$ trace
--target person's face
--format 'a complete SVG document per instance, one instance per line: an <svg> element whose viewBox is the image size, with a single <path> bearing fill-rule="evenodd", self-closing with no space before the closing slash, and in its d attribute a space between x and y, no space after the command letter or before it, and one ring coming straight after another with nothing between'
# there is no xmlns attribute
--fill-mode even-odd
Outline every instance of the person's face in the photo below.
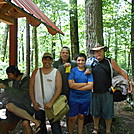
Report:
<svg viewBox="0 0 134 134"><path fill-rule="evenodd" d="M85 66L85 63L86 61L84 57L78 57L76 61L76 62L79 68L80 67L81 68Z"/></svg>
<svg viewBox="0 0 134 134"><path fill-rule="evenodd" d="M62 49L62 51L60 53L61 59L64 61L68 61L70 55L68 50L66 49Z"/></svg>
<svg viewBox="0 0 134 134"><path fill-rule="evenodd" d="M99 61L103 60L104 56L104 52L105 54L104 49L102 49L94 51L94 55L98 60Z"/></svg>
<svg viewBox="0 0 134 134"><path fill-rule="evenodd" d="M48 68L50 68L52 64L53 60L52 58L48 57L42 59L43 67Z"/></svg>
<svg viewBox="0 0 134 134"><path fill-rule="evenodd" d="M16 78L15 75L16 74L9 73L7 74L9 79L12 80Z"/></svg>

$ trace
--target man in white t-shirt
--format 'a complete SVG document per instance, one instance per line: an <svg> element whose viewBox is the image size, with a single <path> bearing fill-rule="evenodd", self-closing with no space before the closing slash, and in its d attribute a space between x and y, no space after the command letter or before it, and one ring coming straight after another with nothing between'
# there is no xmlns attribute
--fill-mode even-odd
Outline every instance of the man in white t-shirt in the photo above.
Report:
<svg viewBox="0 0 134 134"><path fill-rule="evenodd" d="M46 51L43 55L42 59L43 67L41 68L39 69L35 69L32 74L30 82L30 95L33 105L33 106L35 110L35 118L41 121L41 131L37 134L45 134L47 133L46 124L46 118L44 109L49 109L51 108L53 104L59 96L61 92L62 86L62 80L60 72L56 69L52 67L53 58L51 54L47 52ZM53 123L52 124L50 120L50 122L52 131L53 134L59 134L63 133L61 131L60 121ZM42 95L42 89L40 75L40 69L41 69L42 77L43 81L43 85L44 97Z"/></svg>

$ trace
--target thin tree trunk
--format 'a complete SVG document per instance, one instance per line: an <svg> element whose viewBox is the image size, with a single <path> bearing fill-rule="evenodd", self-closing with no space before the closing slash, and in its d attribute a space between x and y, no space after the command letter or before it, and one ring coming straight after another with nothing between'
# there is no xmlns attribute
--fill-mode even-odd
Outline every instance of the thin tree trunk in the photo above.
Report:
<svg viewBox="0 0 134 134"><path fill-rule="evenodd" d="M111 37L111 33L109 31L108 33L108 41L107 45L108 49L107 51L108 55L110 52L109 51L110 41Z"/></svg>
<svg viewBox="0 0 134 134"><path fill-rule="evenodd" d="M24 61L24 57L25 59L24 54L24 45L23 38L25 27L21 30L20 35L20 43L18 45L18 57L19 55L18 60L19 63L23 63Z"/></svg>
<svg viewBox="0 0 134 134"><path fill-rule="evenodd" d="M6 24L5 28L3 41L2 50L3 57L2 58L3 63L4 61L6 56L7 44L8 36L9 30L9 26L10 25Z"/></svg>
<svg viewBox="0 0 134 134"><path fill-rule="evenodd" d="M55 59L55 49L56 43L52 41L52 51L53 59Z"/></svg>
<svg viewBox="0 0 134 134"><path fill-rule="evenodd" d="M60 26L60 30L62 28L61 25L61 18L59 13L59 9L57 12L59 18ZM63 42L61 36L63 35L59 34L59 38L61 43L61 47L63 47Z"/></svg>
<svg viewBox="0 0 134 134"><path fill-rule="evenodd" d="M115 49L114 54L115 52L115 58L114 58L117 63L118 51L118 39L116 38L118 38L116 33L116 29L115 31Z"/></svg>
<svg viewBox="0 0 134 134"><path fill-rule="evenodd" d="M28 21L26 21L26 72L28 76L30 73L30 27L28 23Z"/></svg>
<svg viewBox="0 0 134 134"><path fill-rule="evenodd" d="M132 17L131 30L131 54L132 68L132 78L134 81L134 0L132 0Z"/></svg>
<svg viewBox="0 0 134 134"><path fill-rule="evenodd" d="M38 50L37 37L37 28L35 27L33 27L33 40L35 53L35 68L38 68Z"/></svg>
<svg viewBox="0 0 134 134"><path fill-rule="evenodd" d="M72 59L75 59L76 56L79 52L79 45L78 30L78 23L77 8L77 0L70 0L71 9L70 10L70 31L71 45Z"/></svg>

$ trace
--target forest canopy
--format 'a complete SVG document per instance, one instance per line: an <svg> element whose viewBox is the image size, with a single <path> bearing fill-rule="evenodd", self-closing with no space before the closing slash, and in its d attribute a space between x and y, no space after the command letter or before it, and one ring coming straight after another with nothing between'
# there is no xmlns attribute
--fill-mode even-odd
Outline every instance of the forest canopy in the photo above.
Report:
<svg viewBox="0 0 134 134"><path fill-rule="evenodd" d="M103 29L104 45L109 47L109 51L105 54L112 58L124 69L129 73L131 73L131 60L130 56L131 38L131 5L130 1L124 0L102 0L103 25ZM46 28L43 24L36 28L37 32L38 57L38 67L42 66L41 61L43 53L47 51L54 54L56 61L59 57L59 53L62 46L67 46L71 48L70 33L70 23L69 12L71 8L69 1L61 0L34 0L33 1L58 27L62 30L65 35L57 34L53 36L49 34ZM4 74L3 77L5 77L5 73L4 73L6 68L9 64L9 27L7 24L0 22L0 55L1 69L0 73ZM21 17L18 21L18 66L24 73L26 69L26 19ZM86 43L85 10L85 4L84 0L77 0L78 23L79 50L79 52L83 52L86 53ZM34 27L30 26L30 67L31 73L35 67L35 55L36 53L34 43L35 36L33 35Z"/></svg>

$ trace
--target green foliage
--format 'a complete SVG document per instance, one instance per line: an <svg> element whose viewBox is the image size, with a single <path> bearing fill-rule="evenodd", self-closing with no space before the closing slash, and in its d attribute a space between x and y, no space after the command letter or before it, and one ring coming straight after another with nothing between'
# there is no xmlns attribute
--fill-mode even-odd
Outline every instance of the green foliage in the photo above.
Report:
<svg viewBox="0 0 134 134"><path fill-rule="evenodd" d="M131 26L131 5L127 3L122 0L104 0L103 3L103 16L104 34L104 39L105 45L110 47L110 51L108 51L108 55L110 55L114 60L115 56L115 52L117 51L117 61L118 63L123 69L131 71L129 70L131 69L130 66L129 59L131 42L130 38ZM118 49L116 50L115 48L116 44Z"/></svg>
<svg viewBox="0 0 134 134"><path fill-rule="evenodd" d="M129 63L130 47L131 42L130 38L131 26L131 4L124 0L103 0L103 22L104 30L103 28L104 34L104 44L109 47L109 51L105 54L114 59L117 56L117 61L120 66L126 70L130 70L131 64ZM39 67L42 66L41 60L43 53L47 51L51 53L54 49L55 51L55 59L56 61L59 57L59 53L61 49L62 46L66 46L70 47L71 46L70 39L70 23L69 12L70 8L69 1L57 0L33 0L33 1L45 14L53 22L62 30L65 35L64 36L59 34L57 34L53 36L49 34L47 29L44 24L39 25L39 27L37 27L37 37L39 61ZM26 50L26 21L23 17L23 19L19 19L18 32L18 64L20 69L25 72L26 64L26 56L25 58ZM78 28L79 36L80 52L82 52L86 53L86 39L85 18L85 9L84 0L82 4L78 4L77 11L78 9ZM0 23L0 52L2 52L2 43L4 35L4 27L5 27L4 23ZM31 41L31 49L30 53L32 53L34 58L35 53L32 44L32 28L30 25ZM7 53L5 61L8 65L9 59L9 49L7 49ZM31 67L31 72L34 68L34 65L32 66ZM0 53L0 60L2 59L2 55ZM55 43L55 46L52 47L52 43ZM80 0L76 0L78 1L78 3L82 1ZM33 59L33 65L35 62L33 57ZM117 50L117 55L114 54ZM9 41L7 46L9 47ZM133 41L132 44L134 44Z"/></svg>
<svg viewBox="0 0 134 134"><path fill-rule="evenodd" d="M53 22L60 28L61 26L61 29L64 33L65 35L64 36L60 35L56 34L58 35L51 36L50 34L43 31L44 27L43 29L42 25L38 27L38 44L42 45L40 47L40 48L45 47L45 48L48 47L50 52L52 51L52 45L52 41L56 43L56 45L53 49L55 49L55 59L56 61L59 57L59 53L61 49L62 46L66 46L70 47L71 46L70 39L70 32L69 15L69 11L70 7L67 3L62 1L63 0L50 0L52 1L46 0L44 1L42 0L38 1L34 1L38 6L52 21ZM84 3L83 5L79 5L78 8L79 33L80 51L84 51L85 53L85 18L85 14ZM62 43L60 42L59 37L61 38L62 42ZM43 49L38 49L41 50L45 50ZM38 52L41 53L43 52Z"/></svg>

